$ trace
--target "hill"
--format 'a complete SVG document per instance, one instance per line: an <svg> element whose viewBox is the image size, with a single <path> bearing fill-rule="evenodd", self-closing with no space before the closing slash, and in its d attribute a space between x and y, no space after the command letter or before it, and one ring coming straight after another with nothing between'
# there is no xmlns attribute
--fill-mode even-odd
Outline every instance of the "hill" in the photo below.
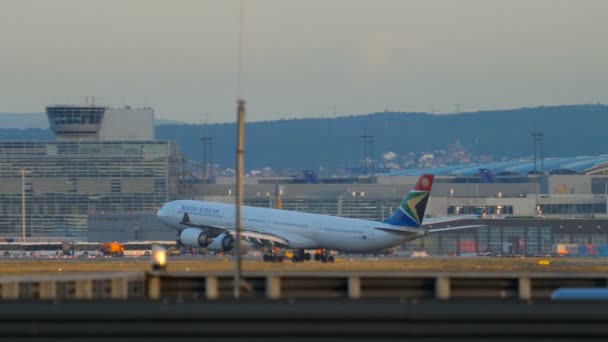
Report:
<svg viewBox="0 0 608 342"><path fill-rule="evenodd" d="M456 143L473 156L490 155L495 159L514 158L532 155L532 141L529 134L535 130L544 133L545 157L608 154L608 140L604 129L608 126L608 105L573 105L568 106L525 108L509 110L485 111L447 115L434 115L426 113L401 113L387 112L335 118L299 119L247 123L247 169L259 169L269 165L275 170L296 172L309 168L317 169L321 166L330 171L335 171L346 165L356 166L362 161L363 145L360 135L364 133L375 136L374 147L376 159L383 153L391 151L400 156L412 155L416 158L423 153L449 150ZM155 127L157 139L178 141L181 151L191 159L202 160L200 136L203 128L199 125L170 124ZM234 161L236 124L211 124L206 127L209 136L213 138L213 149L214 161L225 167L233 167ZM37 140L52 139L51 132L42 129L32 130L0 129L0 139L32 139Z"/></svg>
<svg viewBox="0 0 608 342"><path fill-rule="evenodd" d="M247 168L259 169L268 165L274 169L295 171L322 166L330 170L337 170L344 165L357 165L362 159L363 145L360 135L364 133L374 135L374 147L376 158L382 153L391 151L400 156L447 149L451 145L458 142L473 155L491 155L494 159L513 158L532 155L532 141L529 134L535 130L545 133L544 148L546 157L589 155L608 153L608 141L605 130L608 125L608 105L574 105L564 106L527 108L446 115L435 115L424 113L376 113L365 115L334 118L312 119L297 119L248 123L247 128ZM201 160L201 127L197 125L168 125L157 127L157 138L162 139L176 139L183 151L192 159ZM214 161L223 165L234 165L235 138L236 124L217 124L208 126L208 135L214 139Z"/></svg>
<svg viewBox="0 0 608 342"><path fill-rule="evenodd" d="M49 128L48 120L45 113L0 113L0 129L22 129L39 128L44 129Z"/></svg>

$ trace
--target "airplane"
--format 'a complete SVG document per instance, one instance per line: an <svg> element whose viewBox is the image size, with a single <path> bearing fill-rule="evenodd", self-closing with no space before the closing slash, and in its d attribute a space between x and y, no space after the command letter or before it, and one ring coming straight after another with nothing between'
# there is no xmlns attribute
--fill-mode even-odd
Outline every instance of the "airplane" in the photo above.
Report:
<svg viewBox="0 0 608 342"><path fill-rule="evenodd" d="M391 217L383 222L308 213L278 209L243 206L241 237L248 243L261 246L271 250L278 247L295 251L292 261L297 262L310 260L312 256L306 250L317 250L313 259L324 262L334 262L333 256L329 255L328 250L348 252L373 252L391 247L441 231L480 227L476 225L430 229L428 226L456 221L477 216L465 215L424 220L424 215L434 179L434 175L426 174L420 177L415 185ZM157 213L158 218L165 224L178 232L178 244L189 247L204 247L208 249L227 252L233 249L235 228L235 205L215 202L188 200L174 200L163 205ZM282 261L282 256L273 254L264 254L263 261Z"/></svg>
<svg viewBox="0 0 608 342"><path fill-rule="evenodd" d="M304 170L303 173L304 176L307 184L317 184L319 183L319 179L317 175L314 171L310 170Z"/></svg>
<svg viewBox="0 0 608 342"><path fill-rule="evenodd" d="M479 171L479 175L482 183L495 183L496 181L496 179L494 175L490 169L482 168L481 168L477 171Z"/></svg>

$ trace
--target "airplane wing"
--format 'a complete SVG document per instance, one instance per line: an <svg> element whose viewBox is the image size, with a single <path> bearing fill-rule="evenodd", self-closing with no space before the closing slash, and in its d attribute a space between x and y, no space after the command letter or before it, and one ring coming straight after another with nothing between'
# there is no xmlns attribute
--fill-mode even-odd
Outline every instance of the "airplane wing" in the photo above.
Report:
<svg viewBox="0 0 608 342"><path fill-rule="evenodd" d="M289 245L289 241L281 237L265 233L261 233L247 230L241 232L241 236L245 238L250 242L257 244L262 245L268 244L269 242L273 245L281 247L286 247Z"/></svg>
<svg viewBox="0 0 608 342"><path fill-rule="evenodd" d="M271 246L286 247L290 244L288 240L279 236L274 235L266 233L258 232L250 230L241 230L241 237L251 243L258 245L266 246L270 245ZM194 227L204 229L210 232L214 237L224 232L235 233L235 228L231 227L209 226L200 226L184 220L180 223L187 226Z"/></svg>

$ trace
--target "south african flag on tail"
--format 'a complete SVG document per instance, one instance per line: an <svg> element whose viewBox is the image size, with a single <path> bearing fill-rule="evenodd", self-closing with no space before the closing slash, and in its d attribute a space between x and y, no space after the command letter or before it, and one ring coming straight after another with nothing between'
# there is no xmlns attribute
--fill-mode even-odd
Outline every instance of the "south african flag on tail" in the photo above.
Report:
<svg viewBox="0 0 608 342"><path fill-rule="evenodd" d="M420 177L414 187L402 202L399 208L395 212L392 217L384 222L387 223L398 226L415 227L420 227L422 223L434 179L434 175L425 174Z"/></svg>

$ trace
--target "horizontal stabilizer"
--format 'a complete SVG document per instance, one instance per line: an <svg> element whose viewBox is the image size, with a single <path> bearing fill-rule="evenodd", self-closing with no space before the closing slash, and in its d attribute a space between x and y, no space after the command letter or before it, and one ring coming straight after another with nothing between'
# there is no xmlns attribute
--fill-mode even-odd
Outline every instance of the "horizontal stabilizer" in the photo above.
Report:
<svg viewBox="0 0 608 342"><path fill-rule="evenodd" d="M374 227L374 230L375 229L392 233L403 234L413 234L421 232L423 232L423 230L417 228L399 227L396 226L395 228L389 227Z"/></svg>
<svg viewBox="0 0 608 342"><path fill-rule="evenodd" d="M474 220L479 218L479 216L477 215L452 215L454 216L437 217L429 218L425 218L423 222L423 226L427 226L432 225L441 224L460 221L467 220Z"/></svg>
<svg viewBox="0 0 608 342"><path fill-rule="evenodd" d="M431 233L441 232L445 231L458 230L473 228L487 227L485 226L487 225L466 225L464 226L450 227L433 229L429 229L428 232Z"/></svg>

